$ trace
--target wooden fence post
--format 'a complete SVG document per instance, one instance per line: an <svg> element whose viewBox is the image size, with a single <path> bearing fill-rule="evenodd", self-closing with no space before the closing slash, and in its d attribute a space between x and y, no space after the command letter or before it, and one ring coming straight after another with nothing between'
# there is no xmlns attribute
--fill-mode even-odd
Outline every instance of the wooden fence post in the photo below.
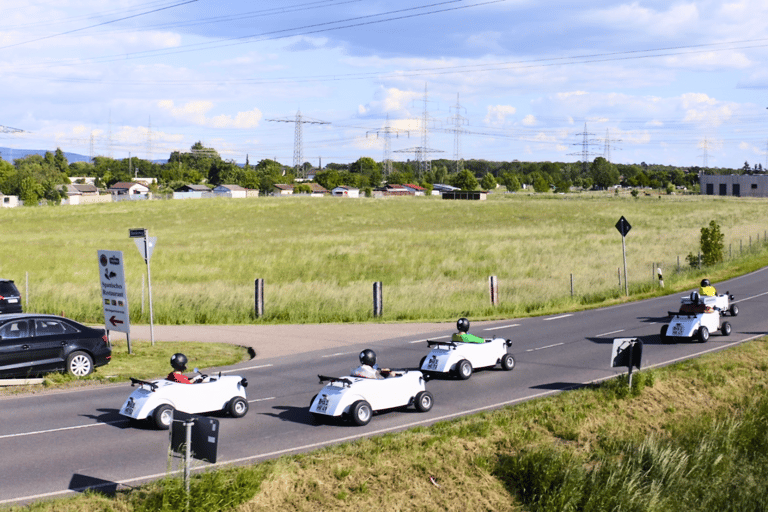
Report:
<svg viewBox="0 0 768 512"><path fill-rule="evenodd" d="M373 282L373 317L381 317L383 313L382 282Z"/></svg>
<svg viewBox="0 0 768 512"><path fill-rule="evenodd" d="M492 307L498 305L498 287L497 276L489 276L489 283L490 299Z"/></svg>
<svg viewBox="0 0 768 512"><path fill-rule="evenodd" d="M264 285L264 280L260 278L255 280L255 317L260 318L264 316L264 301L263 297Z"/></svg>

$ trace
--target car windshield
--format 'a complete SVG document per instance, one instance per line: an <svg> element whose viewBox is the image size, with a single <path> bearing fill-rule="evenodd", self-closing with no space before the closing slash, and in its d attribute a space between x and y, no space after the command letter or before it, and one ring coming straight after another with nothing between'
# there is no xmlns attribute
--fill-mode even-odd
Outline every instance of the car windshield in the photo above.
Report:
<svg viewBox="0 0 768 512"><path fill-rule="evenodd" d="M17 289L13 282L7 281L0 281L0 295L5 296L18 296L19 294Z"/></svg>

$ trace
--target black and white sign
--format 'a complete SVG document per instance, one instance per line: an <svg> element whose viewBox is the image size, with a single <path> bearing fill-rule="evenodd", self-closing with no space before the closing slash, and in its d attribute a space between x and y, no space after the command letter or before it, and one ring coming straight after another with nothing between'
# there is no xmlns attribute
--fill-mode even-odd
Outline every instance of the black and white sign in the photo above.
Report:
<svg viewBox="0 0 768 512"><path fill-rule="evenodd" d="M124 276L123 257L122 251L114 251L98 250L98 259L102 302L106 329L129 333L130 328L127 292Z"/></svg>

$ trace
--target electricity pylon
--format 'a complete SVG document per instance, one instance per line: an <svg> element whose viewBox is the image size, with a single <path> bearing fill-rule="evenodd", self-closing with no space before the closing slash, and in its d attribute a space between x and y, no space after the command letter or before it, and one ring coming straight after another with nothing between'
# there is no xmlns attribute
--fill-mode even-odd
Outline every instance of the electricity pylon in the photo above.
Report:
<svg viewBox="0 0 768 512"><path fill-rule="evenodd" d="M372 130L367 132L366 136L371 133L376 133L378 138L380 134L384 134L384 180L392 173L391 137L393 133L398 138L400 133L405 133L410 137L410 131L391 127L389 123L389 116L387 113L386 124L384 128L380 130Z"/></svg>
<svg viewBox="0 0 768 512"><path fill-rule="evenodd" d="M299 169L302 168L301 178L305 177L303 170L303 152L302 129L302 124L331 124L329 122L303 117L299 109L294 119L289 118L275 119L269 119L266 121L277 122L295 123L294 153L293 158L293 166L296 177L300 177Z"/></svg>

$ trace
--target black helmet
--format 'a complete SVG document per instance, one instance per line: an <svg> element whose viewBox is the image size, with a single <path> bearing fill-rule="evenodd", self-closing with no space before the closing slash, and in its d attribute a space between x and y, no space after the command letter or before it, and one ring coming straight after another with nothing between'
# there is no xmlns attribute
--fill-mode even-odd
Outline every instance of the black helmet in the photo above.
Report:
<svg viewBox="0 0 768 512"><path fill-rule="evenodd" d="M186 371L186 365L188 361L187 357L181 353L176 353L170 358L170 363L173 368L178 371Z"/></svg>
<svg viewBox="0 0 768 512"><path fill-rule="evenodd" d="M376 355L374 351L370 349L365 349L360 353L359 357L361 364L366 365L373 367L376 363Z"/></svg>
<svg viewBox="0 0 768 512"><path fill-rule="evenodd" d="M461 317L457 322L457 328L460 332L464 332L464 333L468 332L470 326L470 322L467 318Z"/></svg>
<svg viewBox="0 0 768 512"><path fill-rule="evenodd" d="M701 287L706 287L710 286L710 281L707 279L703 279L701 282Z"/></svg>

